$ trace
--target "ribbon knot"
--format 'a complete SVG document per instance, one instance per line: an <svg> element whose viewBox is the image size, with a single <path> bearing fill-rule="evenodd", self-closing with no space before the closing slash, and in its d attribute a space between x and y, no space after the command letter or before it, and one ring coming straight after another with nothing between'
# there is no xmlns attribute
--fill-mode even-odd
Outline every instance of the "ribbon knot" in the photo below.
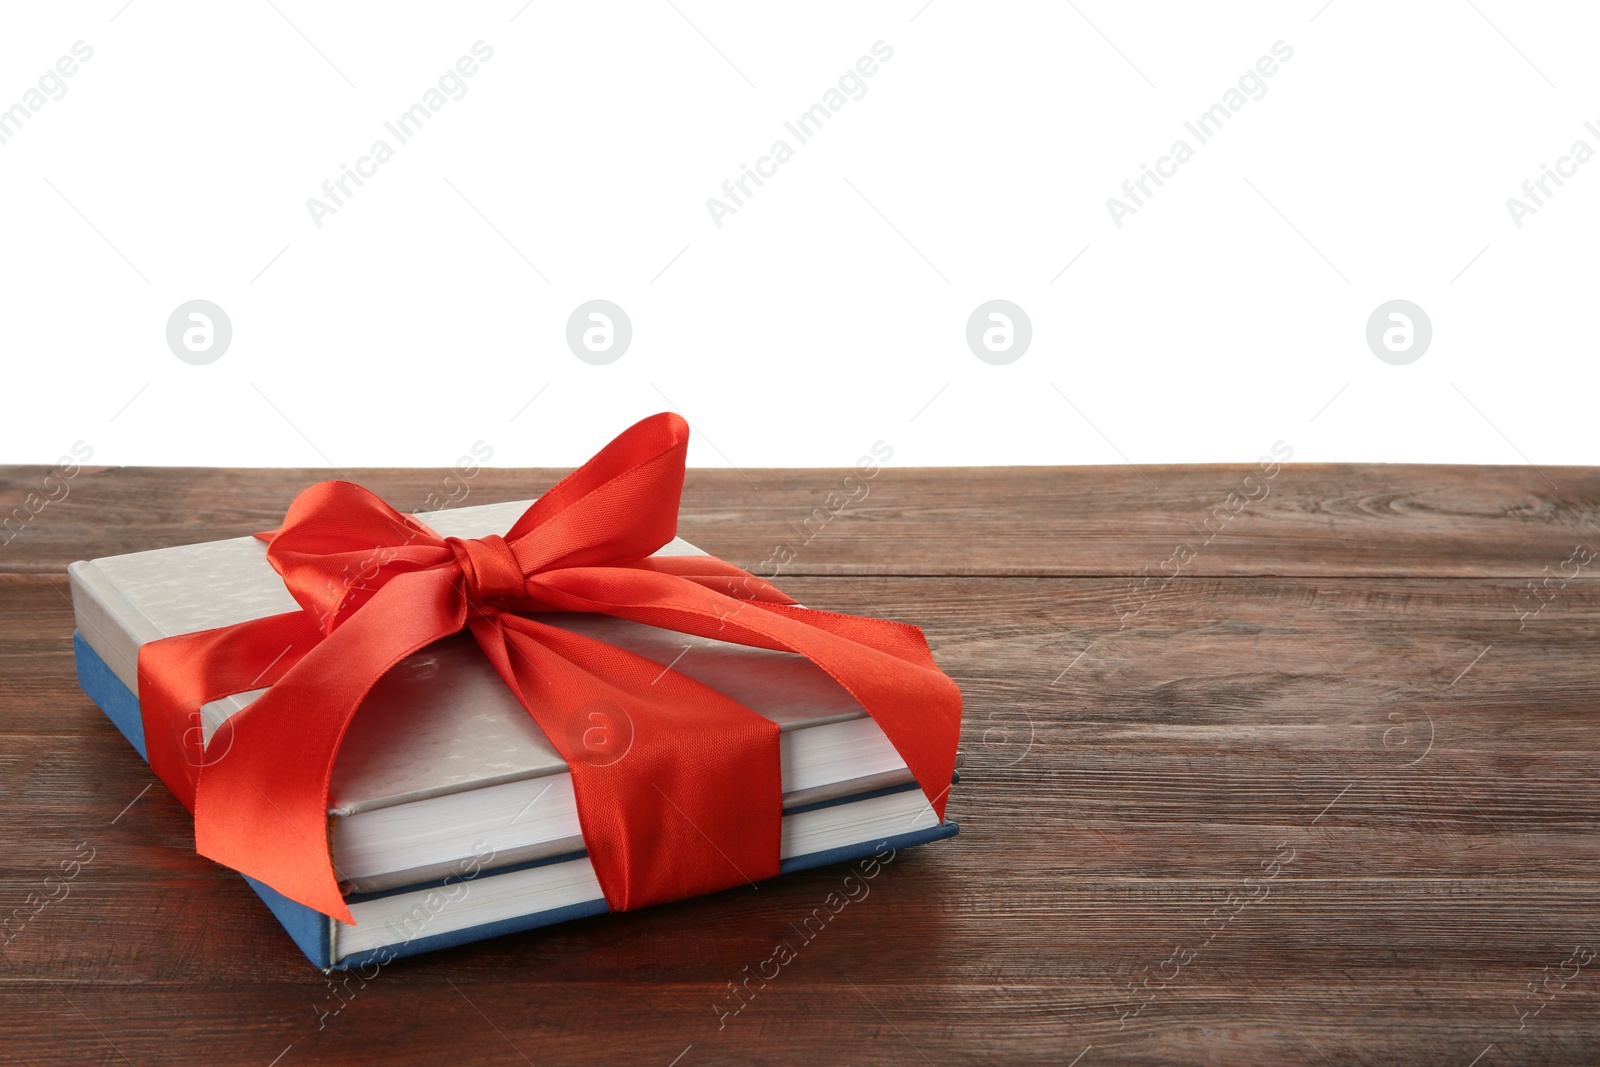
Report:
<svg viewBox="0 0 1600 1067"><path fill-rule="evenodd" d="M781 864L782 787L777 723L666 665L534 617L547 612L589 612L732 643L803 655L841 685L881 727L942 819L960 732L961 693L933 661L921 631L907 624L805 609L758 577L712 556L654 554L674 537L688 442L688 423L666 412L639 422L535 501L502 537L446 538L350 482L323 482L300 493L277 530L257 535L300 610L145 643L139 651L139 697L150 766L194 815L197 850L324 914L353 924L331 864L327 818L330 779L348 725L377 681L407 656L464 629L569 766L583 840L608 905L617 911L692 896L776 875ZM228 745L212 743L198 762L181 745L203 703L264 686L269 690L229 720ZM619 741L595 758L595 708L602 708Z"/></svg>
<svg viewBox="0 0 1600 1067"><path fill-rule="evenodd" d="M503 537L491 534L481 538L467 539L448 537L444 539L461 570L464 582L463 592L469 602L486 615L499 607L516 605L525 595L527 580L510 545Z"/></svg>

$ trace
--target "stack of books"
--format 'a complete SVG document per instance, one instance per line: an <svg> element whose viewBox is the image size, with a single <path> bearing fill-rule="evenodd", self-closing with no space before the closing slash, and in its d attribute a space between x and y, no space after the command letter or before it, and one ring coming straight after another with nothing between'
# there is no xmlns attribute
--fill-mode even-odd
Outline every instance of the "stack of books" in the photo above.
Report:
<svg viewBox="0 0 1600 1067"><path fill-rule="evenodd" d="M331 780L328 819L333 862L355 925L343 923L289 900L255 879L246 878L311 962L324 969L348 968L605 912L608 908L584 849L568 766L466 633L434 644L401 662L372 689L345 737ZM940 820L892 745L850 694L802 656L726 643L598 615L550 614L539 619L621 647L716 689L781 726L783 874L951 836L958 826ZM77 562L69 569L77 630L74 640L80 685L142 756L146 756L136 680L139 648L147 642L290 611L299 607L267 560L265 542L245 537ZM509 529L529 500L420 514L416 517L444 536L479 537ZM226 720L267 690L259 688L206 704L200 714L207 763L226 758ZM600 759L625 758L626 724L597 721ZM659 554L698 554L698 549L676 539Z"/></svg>

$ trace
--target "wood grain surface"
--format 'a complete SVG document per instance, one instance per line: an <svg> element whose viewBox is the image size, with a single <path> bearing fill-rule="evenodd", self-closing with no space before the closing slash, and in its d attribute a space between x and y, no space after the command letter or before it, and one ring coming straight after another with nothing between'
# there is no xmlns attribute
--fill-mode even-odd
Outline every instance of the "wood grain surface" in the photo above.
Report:
<svg viewBox="0 0 1600 1067"><path fill-rule="evenodd" d="M917 622L966 696L963 778L949 805L961 836L900 855L735 1016L718 1019L738 982L839 885L849 867L831 867L682 903L582 921L396 962L334 994L236 875L194 855L188 817L75 684L66 567L72 560L247 533L274 525L293 494L326 471L85 468L66 495L0 536L0 915L21 911L0 951L0 1063L178 1064L828 1064L1421 1064L1600 1063L1600 582L1600 468L1288 465L1267 478L1257 466L884 470L841 508L841 471L691 471L680 533L707 550L752 568L791 548L778 583L809 605ZM348 471L401 508L422 508L448 471ZM561 472L482 470L462 504L532 497ZM42 485L46 468L0 468L0 518ZM34 914L52 872L93 851L80 873Z"/></svg>

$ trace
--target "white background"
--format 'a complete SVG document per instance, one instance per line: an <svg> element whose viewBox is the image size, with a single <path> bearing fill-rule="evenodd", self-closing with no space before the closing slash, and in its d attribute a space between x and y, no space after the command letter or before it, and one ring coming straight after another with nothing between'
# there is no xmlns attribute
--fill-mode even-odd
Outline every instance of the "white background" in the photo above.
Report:
<svg viewBox="0 0 1600 1067"><path fill-rule="evenodd" d="M617 4L325 5L289 0L213 4L112 0L93 4L9 6L0 18L0 109L15 104L80 39L94 56L0 148L0 343L4 388L0 462L52 463L82 439L100 463L449 466L477 440L493 447L493 465L575 465L634 419L671 406L695 426L692 465L847 467L877 439L893 445L893 465L1252 461L1282 439L1300 460L1600 463L1590 394L1600 159L1585 165L1519 229L1505 201L1600 123L1599 12L1584 4L1437 3L1071 4L811 4L792 8L686 0ZM358 157L480 39L494 58L319 229L305 203ZM1365 344L1368 315L1394 297L1416 301L1432 318L1432 347L1406 367L1382 363ZM990 298L1013 300L1032 318L1032 346L1009 366L983 363L966 346L967 317ZM566 348L567 316L596 296L626 308L635 336L620 360L594 367ZM216 363L189 366L166 347L168 315L195 297L225 308L235 336ZM894 57L804 146L784 130L881 39ZM1294 55L1208 144L1184 131L1281 39ZM1182 136L1196 155L1119 229L1105 201ZM705 203L781 137L796 154L719 229Z"/></svg>

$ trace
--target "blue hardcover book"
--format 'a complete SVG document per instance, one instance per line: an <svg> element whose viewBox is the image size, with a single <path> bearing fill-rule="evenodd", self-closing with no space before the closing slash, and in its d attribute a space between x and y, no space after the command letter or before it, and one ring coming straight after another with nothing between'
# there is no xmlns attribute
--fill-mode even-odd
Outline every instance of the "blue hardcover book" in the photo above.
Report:
<svg viewBox="0 0 1600 1067"><path fill-rule="evenodd" d="M333 920L246 878L311 962L324 969L353 967L605 912L607 907L583 847L567 766L467 637L462 635L433 645L402 662L374 688L349 729L330 786L329 829L334 861L356 926ZM649 657L721 691L780 724L784 802L781 873L873 856L953 835L957 824L940 821L892 746L850 695L803 657L678 634L603 616L565 615L545 619ZM81 686L143 757L145 748L135 682L138 648L149 641L294 609L296 605L265 558L265 545L251 537L83 561L72 566L76 660ZM471 538L505 528L528 506L525 500L417 516L444 534ZM200 711L208 758L218 727L265 689L213 701ZM693 553L693 547L676 540L662 553Z"/></svg>

